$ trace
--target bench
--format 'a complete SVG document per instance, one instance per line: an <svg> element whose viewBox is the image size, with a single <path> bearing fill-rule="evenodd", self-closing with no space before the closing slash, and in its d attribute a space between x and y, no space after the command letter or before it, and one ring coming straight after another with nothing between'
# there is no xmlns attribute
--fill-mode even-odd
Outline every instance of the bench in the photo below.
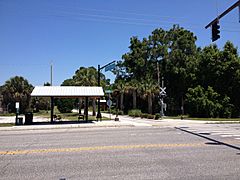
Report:
<svg viewBox="0 0 240 180"><path fill-rule="evenodd" d="M84 115L79 114L78 119L79 122L81 119L84 120Z"/></svg>

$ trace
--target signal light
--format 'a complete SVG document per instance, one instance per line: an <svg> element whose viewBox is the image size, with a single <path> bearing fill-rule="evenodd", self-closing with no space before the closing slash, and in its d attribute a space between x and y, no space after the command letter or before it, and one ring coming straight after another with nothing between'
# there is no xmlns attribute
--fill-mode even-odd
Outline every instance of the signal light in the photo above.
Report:
<svg viewBox="0 0 240 180"><path fill-rule="evenodd" d="M220 25L218 23L220 22L217 21L213 23L212 26L212 42L213 42L220 38L220 31L219 28L220 30Z"/></svg>

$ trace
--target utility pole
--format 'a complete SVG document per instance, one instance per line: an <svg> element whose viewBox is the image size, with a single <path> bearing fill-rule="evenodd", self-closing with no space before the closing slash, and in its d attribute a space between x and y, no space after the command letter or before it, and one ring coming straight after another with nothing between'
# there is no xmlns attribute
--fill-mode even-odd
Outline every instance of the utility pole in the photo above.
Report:
<svg viewBox="0 0 240 180"><path fill-rule="evenodd" d="M50 84L52 87L53 83L52 85L53 77L53 65L51 61L50 72Z"/></svg>
<svg viewBox="0 0 240 180"><path fill-rule="evenodd" d="M51 123L53 123L53 119L54 109L54 97L51 97L50 103L51 111ZM53 64L51 61L50 72L50 86L54 85L53 84Z"/></svg>

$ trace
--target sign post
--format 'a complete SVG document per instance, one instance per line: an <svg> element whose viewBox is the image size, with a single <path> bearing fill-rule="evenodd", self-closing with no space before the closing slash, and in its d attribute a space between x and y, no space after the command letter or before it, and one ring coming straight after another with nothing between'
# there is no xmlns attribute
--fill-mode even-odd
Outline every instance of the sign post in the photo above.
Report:
<svg viewBox="0 0 240 180"><path fill-rule="evenodd" d="M164 102L164 98L167 94L166 93L166 87L164 87L164 80L162 77L162 87L160 87L160 95L159 93L160 97L160 101L161 109L160 114L162 118L164 115L164 108L166 112L166 104Z"/></svg>
<svg viewBox="0 0 240 180"><path fill-rule="evenodd" d="M98 85L100 88L100 71L105 68L108 68L104 70L107 71L114 69L112 68L115 68L115 61L113 61L109 63L102 67L101 68L99 64L98 67ZM102 116L101 118L100 105L100 96L98 99L98 107L97 118L97 122L99 118L101 122L101 120Z"/></svg>
<svg viewBox="0 0 240 180"><path fill-rule="evenodd" d="M16 114L15 125L18 125L18 121L19 107L19 102L16 102L15 106L16 110Z"/></svg>

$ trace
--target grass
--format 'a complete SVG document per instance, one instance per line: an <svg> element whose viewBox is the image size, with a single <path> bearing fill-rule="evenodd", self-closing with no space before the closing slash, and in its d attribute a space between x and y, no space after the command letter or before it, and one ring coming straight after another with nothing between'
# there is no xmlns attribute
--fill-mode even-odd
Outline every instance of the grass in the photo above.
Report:
<svg viewBox="0 0 240 180"><path fill-rule="evenodd" d="M10 127L16 125L13 123L0 123L0 127Z"/></svg>
<svg viewBox="0 0 240 180"><path fill-rule="evenodd" d="M240 121L240 118L185 118L191 120L208 121Z"/></svg>
<svg viewBox="0 0 240 180"><path fill-rule="evenodd" d="M239 121L240 123L240 118L193 118L185 115L184 117L183 115L183 119L187 120L191 120L204 121L237 121L235 122ZM181 119L181 116L168 116L166 117L164 118L166 119Z"/></svg>
<svg viewBox="0 0 240 180"><path fill-rule="evenodd" d="M8 113L4 114L0 114L0 116L16 116L16 114L14 113Z"/></svg>

